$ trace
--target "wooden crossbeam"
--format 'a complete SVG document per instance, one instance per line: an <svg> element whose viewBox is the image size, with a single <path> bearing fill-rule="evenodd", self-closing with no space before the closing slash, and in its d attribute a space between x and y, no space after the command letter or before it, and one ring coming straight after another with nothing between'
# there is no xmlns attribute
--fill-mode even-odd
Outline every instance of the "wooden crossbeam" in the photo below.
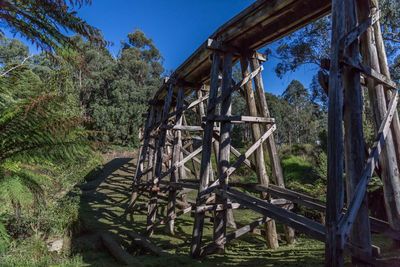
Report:
<svg viewBox="0 0 400 267"><path fill-rule="evenodd" d="M341 246L344 247L346 241L349 235L349 233L357 215L359 209L365 196L368 184L373 173L375 164L379 160L379 156L385 143L386 137L390 129L390 127L394 113L396 110L398 99L398 93L396 90L389 104L389 107L384 120L383 120L378 133L377 138L372 148L361 178L355 189L354 194L347 211L344 216L340 219L338 226L338 234L341 238Z"/></svg>
<svg viewBox="0 0 400 267"><path fill-rule="evenodd" d="M209 98L209 94L207 94L195 100L189 104L184 105L183 107L172 112L168 114L168 115L165 119L154 122L150 127L151 131L152 130L156 128L161 124L164 122L165 122L172 118L177 114L193 108Z"/></svg>
<svg viewBox="0 0 400 267"><path fill-rule="evenodd" d="M367 19L361 23L359 25L349 32L347 34L341 41L342 45L342 49L347 47L355 41L370 27L377 22L380 18L380 11L378 11L371 15L368 19Z"/></svg>
<svg viewBox="0 0 400 267"><path fill-rule="evenodd" d="M191 131L202 131L204 130L202 126L197 126L181 125L175 125L171 127L169 126L166 128L176 130ZM219 131L219 128L214 126L213 131Z"/></svg>
<svg viewBox="0 0 400 267"><path fill-rule="evenodd" d="M258 226L262 225L271 220L271 219L267 217L263 217L256 220L249 224L242 227L238 229L233 232L227 234L221 241L225 244L244 235L245 234L252 231L258 227ZM213 243L211 243L202 248L202 256L205 256L214 252L217 248L217 246Z"/></svg>
<svg viewBox="0 0 400 267"><path fill-rule="evenodd" d="M241 157L242 155L236 148L231 145L230 147L231 151L232 154L237 158ZM253 163L247 159L243 162L249 169L255 170L255 167ZM219 139L219 133L215 132L213 133L214 137L214 138Z"/></svg>
<svg viewBox="0 0 400 267"><path fill-rule="evenodd" d="M203 146L201 146L192 152L187 156L183 159L177 163L176 162L175 167L179 167L183 165L188 161L195 157L197 155L203 150ZM216 140L214 139L211 141L213 142Z"/></svg>
<svg viewBox="0 0 400 267"><path fill-rule="evenodd" d="M199 148L192 152L190 154L180 161L172 165L172 167L166 171L162 173L159 177L155 178L155 182L158 182L165 177L173 172L178 168L182 166L184 166L185 163L193 158L201 152L203 148L201 145ZM213 139L213 143L215 140L216 139Z"/></svg>
<svg viewBox="0 0 400 267"><path fill-rule="evenodd" d="M175 125L172 127L168 127L171 129L176 130L193 131L203 131L203 128L200 126L196 126L180 125Z"/></svg>
<svg viewBox="0 0 400 267"><path fill-rule="evenodd" d="M289 226L314 238L320 241L325 241L325 227L321 224L305 217L289 211L255 197L246 194L237 190L230 188L229 187L226 191L227 196L231 199L236 201L255 211Z"/></svg>
<svg viewBox="0 0 400 267"><path fill-rule="evenodd" d="M257 227L264 224L268 221L271 220L269 217L264 217L256 220L249 224L242 227L231 233L227 234L225 238L225 242L227 243L242 236L247 233L252 231Z"/></svg>
<svg viewBox="0 0 400 267"><path fill-rule="evenodd" d="M197 206L195 212L200 213L208 211L219 211L229 209L237 209L242 206L238 203L228 203L226 206L222 204L215 204L203 205Z"/></svg>
<svg viewBox="0 0 400 267"><path fill-rule="evenodd" d="M367 76L373 79L377 82L384 85L389 88L392 89L396 90L396 83L395 83L382 74L374 70L374 69L359 62L357 62L350 58L346 57L341 61L345 64L356 69Z"/></svg>
<svg viewBox="0 0 400 267"><path fill-rule="evenodd" d="M262 72L263 68L263 66L260 66L244 78L239 82L234 85L232 89L232 92L237 91L239 90L256 76ZM222 93L221 95L216 98L215 102L209 104L207 109L209 110L213 110L216 107L217 103L221 103L226 100L226 98L230 96L230 93Z"/></svg>
<svg viewBox="0 0 400 267"><path fill-rule="evenodd" d="M229 242L242 236L247 233L252 231L259 226L262 225L271 220L272 219L268 217L264 217L256 220L247 225L243 226L235 231L228 234L226 236L223 240L224 244ZM207 246L203 249L204 253L208 254L207 253L212 251L215 246L213 243ZM278 200L277 203L279 202Z"/></svg>
<svg viewBox="0 0 400 267"><path fill-rule="evenodd" d="M189 154L192 153L187 150L183 148L181 148L181 151L186 155L191 155ZM199 164L201 163L200 159L195 156L192 158L192 159Z"/></svg>
<svg viewBox="0 0 400 267"><path fill-rule="evenodd" d="M250 157L252 153L254 153L258 147L262 145L262 144L276 129L276 125L274 124L269 130L262 135L260 139L255 142L245 153L245 154L240 156L237 160L237 161L232 164L221 176L224 179L228 177L246 160ZM206 189L199 193L199 197L203 198L205 196L209 194L215 190L219 184L219 180L216 180Z"/></svg>
<svg viewBox="0 0 400 267"><path fill-rule="evenodd" d="M244 188L257 191L261 191L269 193L271 196L283 198L312 209L321 212L325 213L326 211L325 202L319 200L310 196L290 190L286 188L279 187L275 185L270 185L267 187L257 184L247 184L231 183L230 186ZM371 231L374 232L380 233L392 239L400 240L400 231L393 230L387 222L378 219L373 217L369 217L370 222L371 226ZM347 210L348 209L344 209L344 215Z"/></svg>
<svg viewBox="0 0 400 267"><path fill-rule="evenodd" d="M303 205L310 208L314 209L318 211L325 211L325 203L309 196L293 191L288 189L273 185L269 185L268 187L260 184L258 184L253 186L256 190L266 192L270 194L271 196L284 198Z"/></svg>
<svg viewBox="0 0 400 267"><path fill-rule="evenodd" d="M246 166L252 170L255 170L255 166L253 164L250 160L247 159L243 161L243 162ZM242 156L240 152L232 146L231 147L231 152L236 158L240 158Z"/></svg>
<svg viewBox="0 0 400 267"><path fill-rule="evenodd" d="M250 122L253 123L275 123L275 119L273 118L260 117L250 116L237 116L239 115L231 116L211 115L210 115L206 117L202 117L203 121L208 120L219 122L224 122L229 121L229 122L237 124Z"/></svg>
<svg viewBox="0 0 400 267"><path fill-rule="evenodd" d="M189 207L179 210L172 215L172 216L161 219L154 223L154 227L158 227L156 226L161 225L168 223L171 220L173 220L183 215L192 211L192 206L189 206Z"/></svg>
<svg viewBox="0 0 400 267"><path fill-rule="evenodd" d="M262 145L262 143L276 130L276 126L275 124L262 135L260 139L255 142L245 153L245 154L238 158L236 162L228 169L224 175L225 176L229 176L247 159L248 159L255 150Z"/></svg>

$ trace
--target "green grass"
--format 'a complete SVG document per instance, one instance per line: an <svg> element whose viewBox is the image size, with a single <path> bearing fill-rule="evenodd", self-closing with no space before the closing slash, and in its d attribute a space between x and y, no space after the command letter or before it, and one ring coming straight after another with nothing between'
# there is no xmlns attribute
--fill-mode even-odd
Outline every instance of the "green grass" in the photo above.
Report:
<svg viewBox="0 0 400 267"><path fill-rule="evenodd" d="M60 204L51 212L53 219L58 213L59 221L54 221L54 227L58 229L69 228L72 233L71 240L71 251L66 251L61 254L51 253L47 251L43 236L34 235L25 240L14 241L8 253L0 258L0 266L94 266L98 267L121 266L108 252L104 247L100 238L100 232L110 232L126 251L127 251L147 267L166 266L174 266L178 267L189 266L207 267L216 266L323 266L324 256L324 244L297 234L297 242L293 245L287 245L283 238L282 225L277 224L277 228L280 235L280 247L275 250L268 249L264 239L261 235L250 233L228 244L223 255L219 254L210 255L202 260L194 260L188 256L189 252L193 223L193 219L188 213L175 220L176 232L173 236L166 233L164 225L159 225L151 239L156 244L168 252L168 256L158 257L150 254L135 246L127 236L128 232L133 231L144 234L146 225L146 210L137 208L132 215L124 213L130 197L131 179L134 173L134 160L122 159L112 160L102 168L91 173L92 177L86 179L87 183L81 186L82 192L69 201ZM261 216L249 210L235 210L234 214L237 225L245 225ZM388 245L388 240L378 236L374 236L374 243L388 251L386 255L391 256L398 256L398 251L391 251ZM212 224L207 217L204 229L204 244L212 241ZM301 168L295 167L289 170L302 172L310 166L297 158L286 161L292 167L300 162ZM165 201L159 201L159 218L165 216L166 205ZM139 198L138 207L147 203L148 199L143 196ZM67 221L75 223L68 226L62 224ZM195 192L191 192L188 197L195 198ZM68 214L71 214L71 220L67 220ZM52 231L56 234L61 232Z"/></svg>
<svg viewBox="0 0 400 267"><path fill-rule="evenodd" d="M147 267L160 266L200 266L204 267L215 266L323 266L323 259L324 247L322 243L300 236L295 245L286 245L285 241L280 241L280 248L276 250L271 250L266 247L266 243L262 236L254 234L248 234L228 244L224 255L211 255L201 260L194 260L188 257L193 224L193 218L188 214L181 216L175 220L176 232L174 236L167 234L163 224L157 227L151 239L159 246L169 252L170 256L158 257L145 253L133 245L126 232L133 231L144 234L146 223L146 210L136 210L132 215L124 213L129 197L130 178L134 170L131 162L122 162L122 168L114 170L110 169L104 170L108 177L101 182L95 191L84 192L80 205L81 232L76 235L74 242L81 245L75 248L75 255L81 256L84 263L94 266L119 266L104 249L94 248L92 244L98 242L95 234L104 231L114 233L124 248L139 259ZM234 214L237 224L244 225L260 217L260 215L248 210L235 210ZM207 218L204 230L204 243L210 242L212 238L212 223ZM160 201L159 215L165 214L165 202ZM148 198L141 197L138 205L148 203Z"/></svg>
<svg viewBox="0 0 400 267"><path fill-rule="evenodd" d="M311 182L309 181L312 180L312 164L308 161L302 157L298 156L290 156L282 160L282 167L284 171L285 179L288 181Z"/></svg>

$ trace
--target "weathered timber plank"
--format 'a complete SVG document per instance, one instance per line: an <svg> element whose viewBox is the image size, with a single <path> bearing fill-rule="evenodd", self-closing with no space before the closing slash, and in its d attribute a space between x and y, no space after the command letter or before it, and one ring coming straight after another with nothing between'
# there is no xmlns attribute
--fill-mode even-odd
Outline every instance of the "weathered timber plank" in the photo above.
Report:
<svg viewBox="0 0 400 267"><path fill-rule="evenodd" d="M371 26L378 22L380 18L380 11L378 11L373 14L366 19L366 20L359 24L350 31L346 33L346 36L342 39L341 44L342 42L342 49L344 49L351 45L354 42Z"/></svg>
<svg viewBox="0 0 400 267"><path fill-rule="evenodd" d="M383 183L385 204L386 212L388 216L388 220L393 229L400 230L400 180L399 167L397 164L398 160L396 157L395 145L391 131L387 133L385 145L382 152L379 160L379 164L382 168L381 176ZM368 94L373 112L374 118L375 133L378 134L379 129L387 113L388 108L386 98L386 92L383 85L378 83L373 79L369 78L367 79ZM360 41L361 45L362 63L379 73L381 72L377 49L372 26L361 37ZM365 0L358 0L358 16L361 21L367 18L371 11L371 5L369 1Z"/></svg>
<svg viewBox="0 0 400 267"><path fill-rule="evenodd" d="M245 153L245 154L240 156L226 171L223 175L225 178L227 177L236 171L239 166L247 159L248 159L257 148L262 145L262 144L268 137L276 128L274 124L267 132L263 134L264 135L248 149ZM210 185L205 189L203 191L199 192L199 196L203 198L215 190L220 183L220 182L221 181L217 180Z"/></svg>
<svg viewBox="0 0 400 267"><path fill-rule="evenodd" d="M230 158L231 128L231 122L221 122L220 131L218 165L218 180L220 185L224 185L228 183L229 175L223 175L229 167ZM233 57L231 53L225 53L223 56L222 75L221 94L227 96L221 103L220 114L230 116L231 114L231 104L232 82L232 63ZM224 244L220 241L226 236L227 218L227 211L224 210L214 212L213 241L220 249L224 249ZM216 195L216 202L218 204L227 205L227 198L224 196Z"/></svg>
<svg viewBox="0 0 400 267"><path fill-rule="evenodd" d="M228 243L233 240L238 238L249 232L253 231L255 229L259 226L264 224L270 220L272 220L271 219L267 217L263 217L263 218L258 219L253 222L238 229L226 235L226 236L223 240L224 244ZM217 248L214 243L211 243L203 248L202 249L202 256L205 256L214 252Z"/></svg>
<svg viewBox="0 0 400 267"><path fill-rule="evenodd" d="M308 235L320 241L325 241L325 229L323 225L312 220L281 208L257 198L246 194L234 189L229 188L226 193L228 197L263 215L271 218L280 222L288 225L295 229Z"/></svg>
<svg viewBox="0 0 400 267"><path fill-rule="evenodd" d="M378 20L373 26L374 32L375 42L379 60L380 72L390 80L391 80L391 74L389 68L387 56L381 30L381 25ZM392 123L391 128L397 161L397 165L400 166L400 122L398 112L395 112ZM386 102L390 102L390 99L392 99L392 93L389 89L386 92ZM375 3L375 8L378 8L378 2Z"/></svg>
<svg viewBox="0 0 400 267"><path fill-rule="evenodd" d="M204 128L203 143L203 148L201 162L200 173L199 194L207 188L209 183L211 164L211 158L212 146L214 122L207 122ZM195 220L193 225L193 229L190 253L192 257L196 257L200 256L201 250L201 244L203 233L203 229L205 214L203 213L195 213ZM209 100L208 105L213 105L217 96L219 84L219 71L221 64L221 60L219 52L214 52L213 55L211 71L210 78L211 76L210 87ZM207 109L207 115L214 114L215 110L215 105L213 109ZM202 200L198 198L197 205L202 205Z"/></svg>
<svg viewBox="0 0 400 267"><path fill-rule="evenodd" d="M320 17L329 13L331 2L327 0L322 0L318 1L312 0L305 0L301 1L295 0L267 1L258 1L221 27L209 38L223 40L224 45L240 47L245 47L249 49L255 50L288 34ZM175 71L175 73L171 76L184 80L197 83L208 79L210 64L209 60L212 50L207 48L207 40ZM156 98L162 98L165 94L165 89L160 89L156 94Z"/></svg>
<svg viewBox="0 0 400 267"><path fill-rule="evenodd" d="M153 182L153 186L158 186L158 181L162 173L162 156L164 152L164 147L166 139L166 130L162 129L157 143L156 150L156 159L154 170ZM147 233L150 237L152 235L154 230L153 225L156 219L157 211L157 197L158 197L157 193L152 191L148 206L147 225ZM165 100L162 112L162 120L167 116L171 106L173 93L173 86L171 85L166 99Z"/></svg>
<svg viewBox="0 0 400 267"><path fill-rule="evenodd" d="M219 122L225 121L223 122L229 121L236 124L243 123L251 122L252 123L275 123L275 119L267 117L247 116L241 116L237 115L233 116L226 116L217 115L212 116L204 117L203 120L209 120Z"/></svg>
<svg viewBox="0 0 400 267"><path fill-rule="evenodd" d="M389 109L385 118L381 125L377 138L372 149L369 157L365 166L361 177L354 191L355 192L350 204L346 213L339 222L338 227L338 232L342 237L343 246L347 238L352 225L353 224L363 200L366 193L368 183L373 173L374 167L379 158L380 153L382 150L382 148L385 144L385 139L390 129L390 125L395 111L397 106L398 98L398 93L396 92L391 101L389 105Z"/></svg>
<svg viewBox="0 0 400 267"><path fill-rule="evenodd" d="M347 189L346 200L348 205L355 192L354 190L362 174L365 162L365 143L363 129L363 99L360 74L350 68L344 67L342 76L344 91L344 112L345 152L346 191ZM350 253L351 253L352 262L357 262L359 258L372 258L368 203L365 196L360 207L357 218L355 218L354 225L350 238L350 243L354 246ZM346 13L345 26L347 34L353 29L358 26L355 0L345 1L345 9ZM357 61L360 55L359 46L359 39L355 38L347 43L344 50L346 57L352 60ZM369 27L364 26L364 31Z"/></svg>
<svg viewBox="0 0 400 267"><path fill-rule="evenodd" d="M340 41L345 34L344 17L345 13L344 6L344 1L340 0L332 0L332 22L331 45L331 51L330 56L331 58L329 82L328 124L328 172L326 226L327 231L325 249L325 267L341 267L344 263L343 250L339 248L336 232L336 227L344 205L343 168L344 143L343 138L343 90L341 78L340 62L341 56Z"/></svg>
<svg viewBox="0 0 400 267"><path fill-rule="evenodd" d="M397 90L396 85L393 81L390 80L385 76L368 66L356 61L357 60L351 59L347 57L343 59L343 63L347 65L356 69L362 73L373 79L377 82L384 85L389 88L392 89Z"/></svg>
<svg viewBox="0 0 400 267"><path fill-rule="evenodd" d="M167 226L167 230L170 234L174 234L174 221L173 217L175 216L175 208L177 192L175 188L170 188L168 198L167 211L167 215L170 219ZM176 164L180 160L181 156L182 140L182 134L180 130L176 130L174 134L173 148L172 155L172 164ZM184 166L177 167L171 174L170 178L170 182L176 182L182 178L182 169ZM183 88L180 88L178 92L175 109L179 110L183 107L184 93ZM182 125L183 118L182 117L182 112L177 112L175 119L176 125Z"/></svg>

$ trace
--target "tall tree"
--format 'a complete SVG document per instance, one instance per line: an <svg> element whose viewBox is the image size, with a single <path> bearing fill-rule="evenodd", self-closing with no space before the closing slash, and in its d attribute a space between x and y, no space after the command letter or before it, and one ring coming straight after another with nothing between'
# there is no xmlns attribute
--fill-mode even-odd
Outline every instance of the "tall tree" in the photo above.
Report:
<svg viewBox="0 0 400 267"><path fill-rule="evenodd" d="M288 135L289 144L296 143L306 143L316 141L317 139L316 118L314 117L313 108L314 108L308 91L301 82L297 80L293 80L288 86L282 95L282 99L287 102L289 107L290 107L286 113L286 119L284 120L289 120L286 131Z"/></svg>
<svg viewBox="0 0 400 267"><path fill-rule="evenodd" d="M91 115L95 124L95 129L107 134L102 135L102 140L116 144L133 146L138 144L138 132L143 120L142 114L147 110L147 101L158 88L161 84L161 75L163 71L161 54L150 39L145 36L143 32L138 30L128 35L127 40L122 43L122 48L118 56L114 74L114 79L108 84L109 86L106 90L106 95L96 97L90 104Z"/></svg>

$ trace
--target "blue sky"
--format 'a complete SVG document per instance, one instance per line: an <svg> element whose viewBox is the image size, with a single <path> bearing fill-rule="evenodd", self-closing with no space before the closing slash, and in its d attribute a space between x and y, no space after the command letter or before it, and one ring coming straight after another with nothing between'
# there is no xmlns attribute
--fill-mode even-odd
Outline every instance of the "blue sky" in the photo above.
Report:
<svg viewBox="0 0 400 267"><path fill-rule="evenodd" d="M136 29L141 29L147 36L151 38L164 57L164 66L166 70L172 70L176 68L210 35L221 25L255 1L253 0L197 0L193 1L183 0L153 0L149 1L129 0L93 0L92 5L84 7L77 11L79 15L93 25L102 30L106 39L114 43L110 48L112 54L117 55L121 42L128 33ZM265 69L263 74L266 91L280 95L292 79L298 79L308 88L316 68L312 66L306 66L294 73L290 73L280 80L275 74L273 69L277 62L273 58L264 65ZM36 48L31 46L34 53Z"/></svg>

